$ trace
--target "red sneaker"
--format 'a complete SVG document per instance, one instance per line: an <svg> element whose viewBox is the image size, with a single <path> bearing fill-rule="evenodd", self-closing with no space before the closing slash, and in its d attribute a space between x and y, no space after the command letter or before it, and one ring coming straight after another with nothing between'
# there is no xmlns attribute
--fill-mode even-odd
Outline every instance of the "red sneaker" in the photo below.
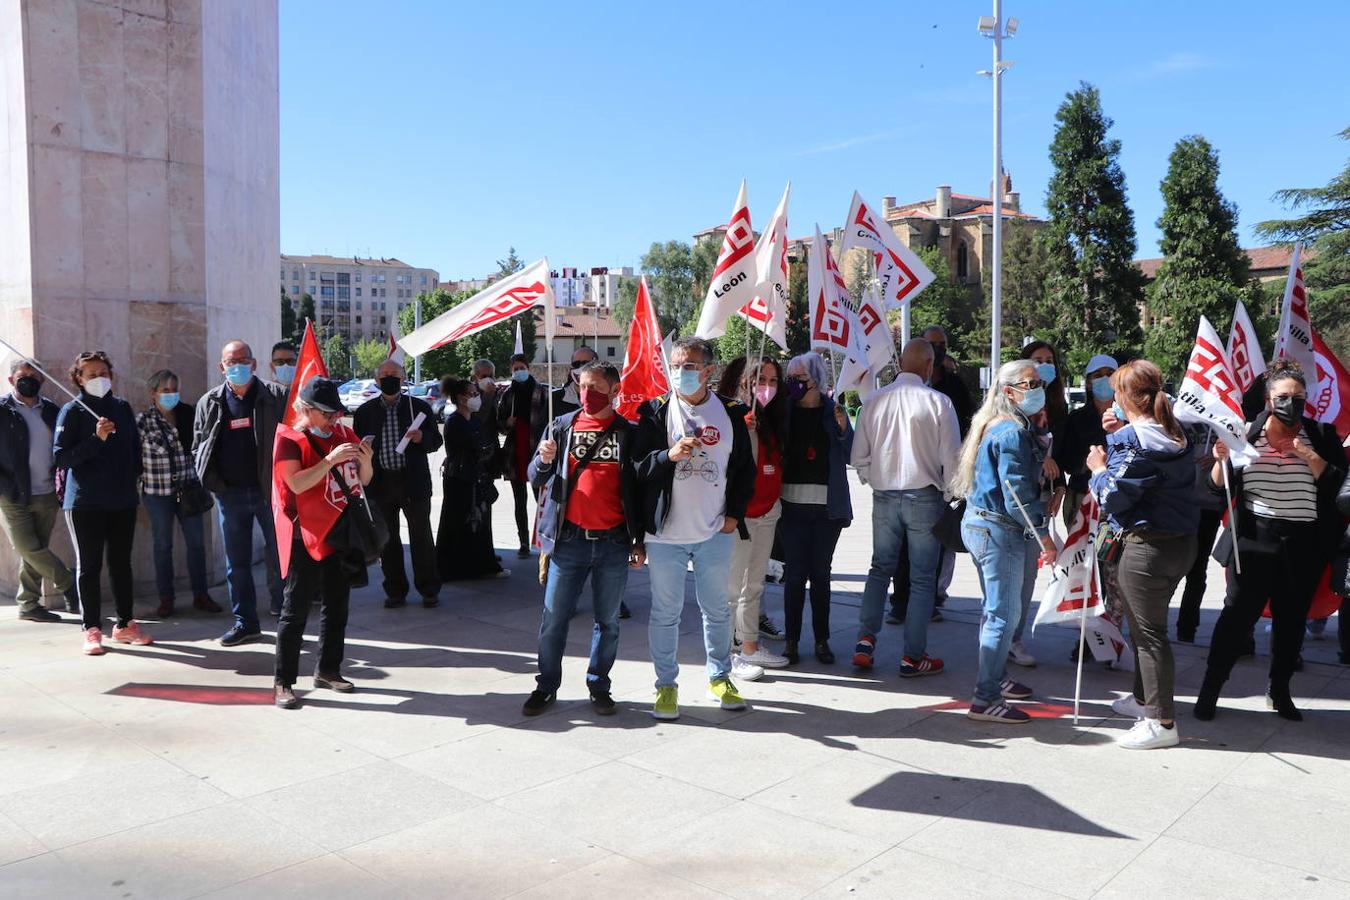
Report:
<svg viewBox="0 0 1350 900"><path fill-rule="evenodd" d="M95 627L91 627L84 630L83 641L83 652L87 655L103 655L105 651L102 645L102 636L101 629Z"/></svg>
<svg viewBox="0 0 1350 900"><path fill-rule="evenodd" d="M153 643L152 638L141 630L135 621L131 621L124 627L113 626L112 639L117 642L138 645L149 645Z"/></svg>
<svg viewBox="0 0 1350 900"><path fill-rule="evenodd" d="M943 671L944 665L941 659L931 657L926 653L916 660L906 655L902 659L898 675L905 678L939 674Z"/></svg>
<svg viewBox="0 0 1350 900"><path fill-rule="evenodd" d="M861 638L856 644L852 661L854 666L861 669L872 669L875 646L875 638L869 635Z"/></svg>

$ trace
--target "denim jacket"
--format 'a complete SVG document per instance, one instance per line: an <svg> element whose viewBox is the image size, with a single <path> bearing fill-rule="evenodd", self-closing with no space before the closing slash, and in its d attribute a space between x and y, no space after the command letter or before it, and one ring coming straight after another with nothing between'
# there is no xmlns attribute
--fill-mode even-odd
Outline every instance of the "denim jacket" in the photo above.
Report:
<svg viewBox="0 0 1350 900"><path fill-rule="evenodd" d="M1019 528L1025 528L1026 521L1017 505L1018 499L1032 523L1037 537L1048 535L1044 497L1041 487L1043 462L1048 454L1032 430L1019 422L1006 420L989 425L979 445L972 490L967 498L968 506L994 515ZM1017 500L1006 492L1005 481L1011 485Z"/></svg>

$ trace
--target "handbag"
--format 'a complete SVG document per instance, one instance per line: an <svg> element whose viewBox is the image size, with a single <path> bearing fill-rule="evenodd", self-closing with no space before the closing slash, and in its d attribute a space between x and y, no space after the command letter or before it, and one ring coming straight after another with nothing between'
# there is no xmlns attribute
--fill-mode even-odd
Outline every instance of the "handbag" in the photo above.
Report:
<svg viewBox="0 0 1350 900"><path fill-rule="evenodd" d="M967 502L965 498L959 498L947 502L943 511L937 522L932 529L932 533L947 550L956 553L964 553L969 552L965 546L961 531L961 524L967 508Z"/></svg>
<svg viewBox="0 0 1350 900"><path fill-rule="evenodd" d="M1108 523L1103 521L1099 530L1097 538L1097 555L1099 563L1115 564L1119 560L1124 548L1123 533L1117 530Z"/></svg>
<svg viewBox="0 0 1350 900"><path fill-rule="evenodd" d="M347 501L343 510L324 539L341 556L344 570L352 577L354 587L366 584L366 568L380 558L390 538L389 528L376 507L371 507L364 494L357 496L353 492L336 466L328 471ZM322 449L311 435L307 435L313 447L322 454Z"/></svg>
<svg viewBox="0 0 1350 900"><path fill-rule="evenodd" d="M192 517L204 514L213 508L214 502L212 495L200 482L194 469L190 466L184 470L180 470L177 463L178 456L175 452L174 442L179 440L176 434L170 433L161 419L158 424L161 437L169 451L170 465L174 469L175 497L183 516Z"/></svg>

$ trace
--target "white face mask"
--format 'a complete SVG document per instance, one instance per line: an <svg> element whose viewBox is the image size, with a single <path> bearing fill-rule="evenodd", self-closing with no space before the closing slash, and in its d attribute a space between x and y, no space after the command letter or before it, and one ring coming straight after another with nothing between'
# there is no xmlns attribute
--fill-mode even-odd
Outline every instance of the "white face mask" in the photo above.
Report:
<svg viewBox="0 0 1350 900"><path fill-rule="evenodd" d="M490 377L484 377L479 380L478 384L481 390L489 390L495 387L495 382Z"/></svg>
<svg viewBox="0 0 1350 900"><path fill-rule="evenodd" d="M83 382L83 389L91 396L98 398L102 398L110 392L112 384L111 379L105 376L94 377Z"/></svg>
<svg viewBox="0 0 1350 900"><path fill-rule="evenodd" d="M481 408L481 396L476 395L467 399L466 408L472 413L477 413Z"/></svg>

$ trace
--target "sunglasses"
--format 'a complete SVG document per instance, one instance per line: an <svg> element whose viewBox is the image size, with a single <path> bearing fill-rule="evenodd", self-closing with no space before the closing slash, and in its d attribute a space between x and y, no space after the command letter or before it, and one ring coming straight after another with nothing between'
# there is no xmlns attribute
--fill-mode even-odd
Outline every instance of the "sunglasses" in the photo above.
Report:
<svg viewBox="0 0 1350 900"><path fill-rule="evenodd" d="M1047 383L1039 378L1023 381L1011 383L1011 386L1018 387L1026 390L1046 387Z"/></svg>

